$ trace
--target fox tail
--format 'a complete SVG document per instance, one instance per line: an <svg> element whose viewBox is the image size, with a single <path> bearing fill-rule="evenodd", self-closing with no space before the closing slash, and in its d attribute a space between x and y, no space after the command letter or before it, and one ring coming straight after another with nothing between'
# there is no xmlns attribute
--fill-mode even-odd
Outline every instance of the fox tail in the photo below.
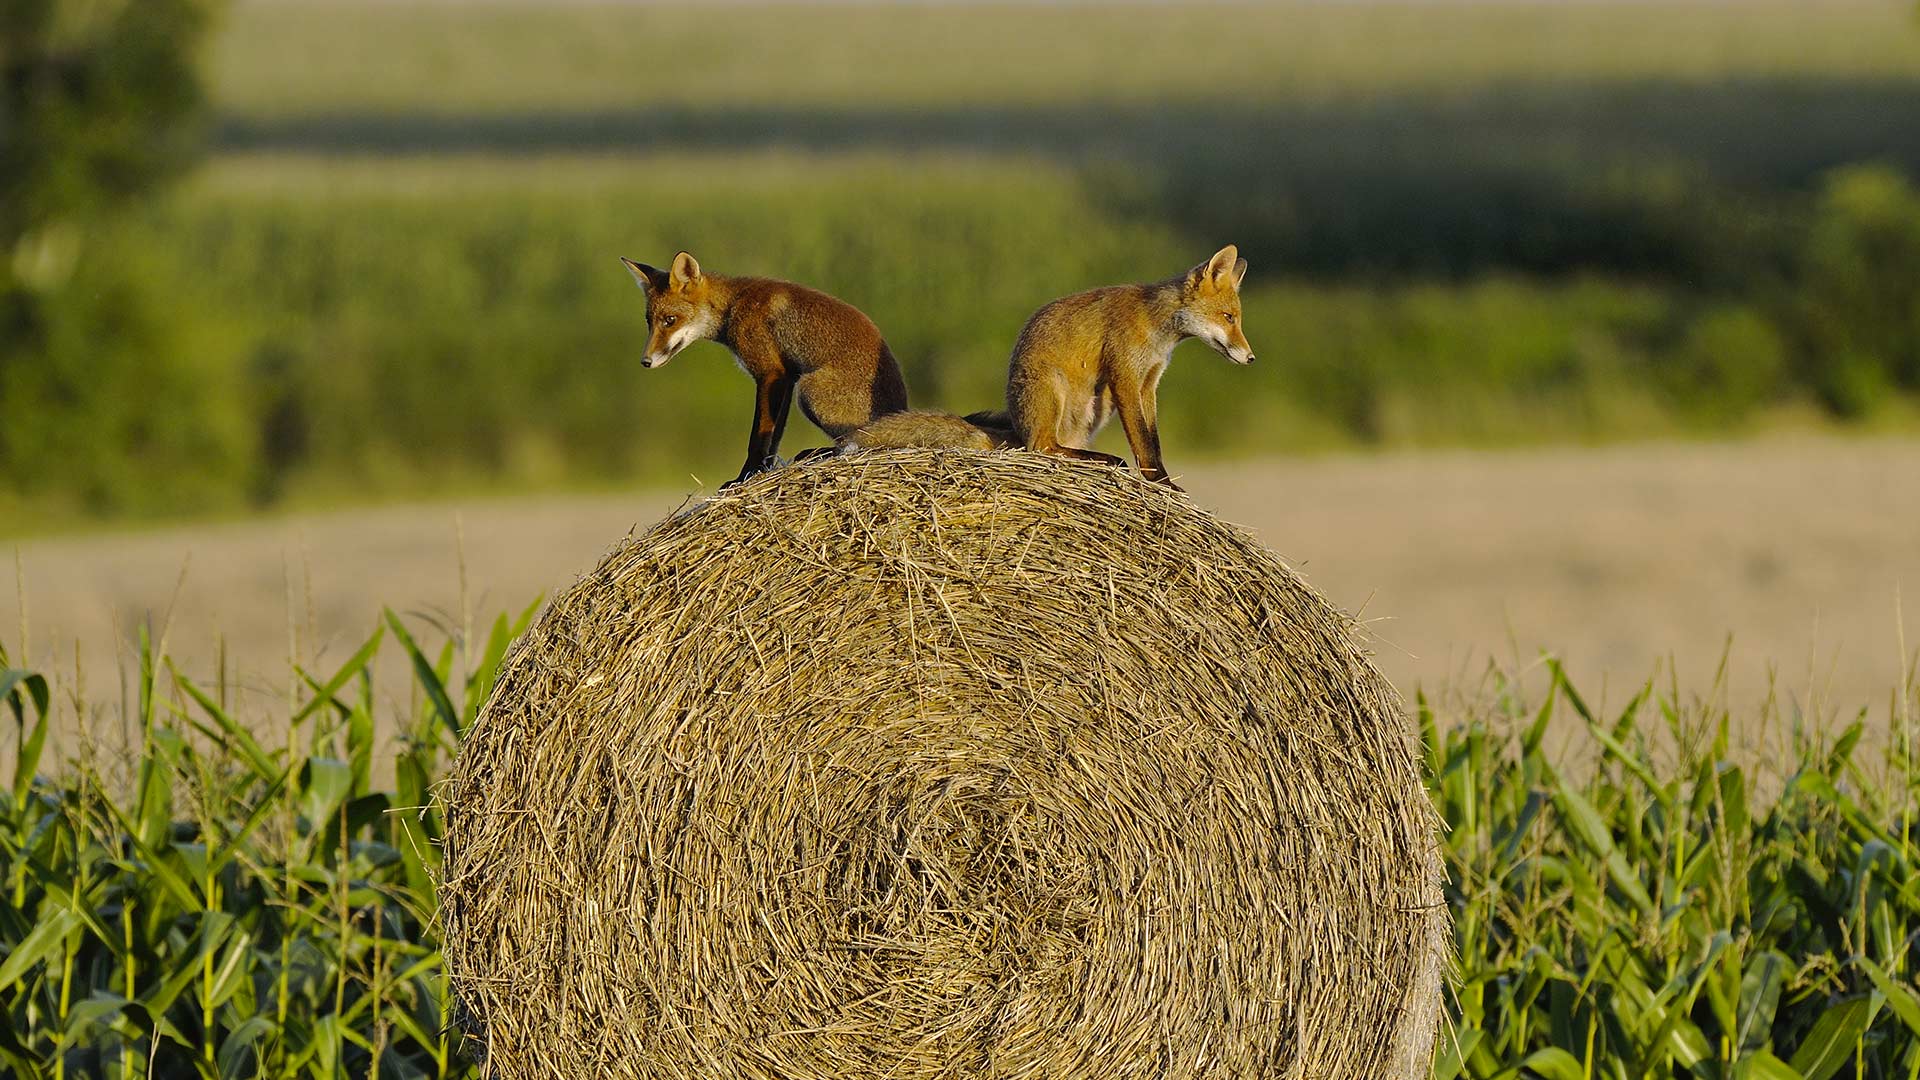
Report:
<svg viewBox="0 0 1920 1080"><path fill-rule="evenodd" d="M838 445L842 452L883 449L928 448L947 448L991 450L1019 445L1005 413L980 412L964 417L939 412L911 410L880 416L841 439Z"/></svg>

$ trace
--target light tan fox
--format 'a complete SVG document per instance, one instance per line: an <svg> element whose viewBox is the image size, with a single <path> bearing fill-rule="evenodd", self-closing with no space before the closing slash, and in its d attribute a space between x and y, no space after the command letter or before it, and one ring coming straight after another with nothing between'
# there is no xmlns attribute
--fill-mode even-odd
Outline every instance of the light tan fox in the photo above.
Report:
<svg viewBox="0 0 1920 1080"><path fill-rule="evenodd" d="M1119 465L1122 459L1086 448L1112 414L1118 412L1137 463L1145 477L1173 486L1162 460L1157 425L1157 388L1176 343L1197 337L1238 365L1256 359L1242 329L1239 287L1248 266L1231 244L1186 273L1158 283L1100 288L1053 301L1036 312L1022 330L1011 356L1007 396L1008 410L1017 436L1027 449Z"/></svg>
<svg viewBox="0 0 1920 1080"><path fill-rule="evenodd" d="M979 412L963 417L942 412L909 410L880 417L837 441L837 449L843 452L884 449L919 448L954 448L988 450L1019 447L1020 443L1006 414L999 412Z"/></svg>
<svg viewBox="0 0 1920 1080"><path fill-rule="evenodd" d="M907 391L899 366L874 323L857 308L819 291L779 280L706 274L691 254L681 251L665 271L621 258L646 295L649 339L641 364L658 368L695 341L714 340L727 347L757 387L746 461L733 485L774 464L795 393L802 413L836 441L877 418L907 409Z"/></svg>

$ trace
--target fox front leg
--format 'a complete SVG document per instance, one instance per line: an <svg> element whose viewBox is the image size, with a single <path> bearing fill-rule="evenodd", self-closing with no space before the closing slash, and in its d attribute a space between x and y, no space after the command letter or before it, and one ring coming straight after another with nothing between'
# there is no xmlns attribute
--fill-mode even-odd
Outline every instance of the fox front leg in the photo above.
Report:
<svg viewBox="0 0 1920 1080"><path fill-rule="evenodd" d="M1163 484L1176 491L1184 491L1171 479L1164 466L1157 428L1157 396L1155 390L1156 377L1136 388L1123 388L1123 384L1117 381L1113 384L1115 403L1136 462L1145 478Z"/></svg>
<svg viewBox="0 0 1920 1080"><path fill-rule="evenodd" d="M722 490L740 484L752 476L771 467L776 459L793 393L793 380L778 375L756 380L755 409L746 460L738 476L732 481L722 486Z"/></svg>

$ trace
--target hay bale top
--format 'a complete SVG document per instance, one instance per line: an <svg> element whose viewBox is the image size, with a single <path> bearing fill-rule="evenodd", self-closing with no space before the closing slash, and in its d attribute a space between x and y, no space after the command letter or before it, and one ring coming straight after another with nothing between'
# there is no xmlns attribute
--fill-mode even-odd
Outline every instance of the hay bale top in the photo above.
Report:
<svg viewBox="0 0 1920 1080"><path fill-rule="evenodd" d="M760 477L626 540L547 609L513 650L447 786L446 962L466 1024L497 1077L1104 1077L1424 1075L1444 922L1436 900L1435 831L1396 694L1366 659L1354 626L1248 535L1133 474L1028 453L898 452L830 458Z"/></svg>

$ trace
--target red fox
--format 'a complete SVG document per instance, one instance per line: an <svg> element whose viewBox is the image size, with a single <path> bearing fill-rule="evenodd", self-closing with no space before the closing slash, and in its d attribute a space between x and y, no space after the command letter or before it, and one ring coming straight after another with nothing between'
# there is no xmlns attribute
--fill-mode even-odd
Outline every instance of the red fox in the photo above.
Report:
<svg viewBox="0 0 1920 1080"><path fill-rule="evenodd" d="M879 417L908 409L907 389L899 366L874 323L857 308L821 292L784 281L705 274L693 256L681 250L666 271L621 258L646 295L649 339L641 365L658 368L695 341L714 340L727 347L756 385L755 408L746 461L732 485L774 465L795 392L804 415L836 441Z"/></svg>
<svg viewBox="0 0 1920 1080"><path fill-rule="evenodd" d="M866 450L911 448L956 448L980 450L1015 448L1021 445L1005 412L979 412L963 417L941 412L910 410L879 417L837 441L836 448L843 452Z"/></svg>
<svg viewBox="0 0 1920 1080"><path fill-rule="evenodd" d="M1028 449L1122 466L1122 459L1085 448L1114 411L1119 414L1136 461L1145 477L1174 487L1162 460L1157 425L1157 388L1175 345L1186 338L1199 338L1236 364L1250 364L1256 358L1241 328L1239 286L1248 267L1231 244L1184 274L1152 284L1100 288L1055 300L1038 310L1023 328L1011 355L1007 396L1008 409L1016 435Z"/></svg>

